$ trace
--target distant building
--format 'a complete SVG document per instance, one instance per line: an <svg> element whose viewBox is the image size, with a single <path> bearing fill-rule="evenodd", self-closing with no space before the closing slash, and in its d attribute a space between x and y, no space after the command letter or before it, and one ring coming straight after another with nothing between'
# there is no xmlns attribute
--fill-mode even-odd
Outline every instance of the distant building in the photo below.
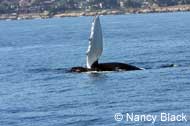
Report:
<svg viewBox="0 0 190 126"><path fill-rule="evenodd" d="M30 0L20 0L19 2L19 6L22 7L26 7L30 5Z"/></svg>
<svg viewBox="0 0 190 126"><path fill-rule="evenodd" d="M141 7L145 8L150 6L150 3L146 1L144 1L141 6Z"/></svg>
<svg viewBox="0 0 190 126"><path fill-rule="evenodd" d="M29 13L30 0L20 0L19 3L19 8L18 12L21 13Z"/></svg>
<svg viewBox="0 0 190 126"><path fill-rule="evenodd" d="M121 8L124 8L124 2L122 1L120 1L119 4Z"/></svg>
<svg viewBox="0 0 190 126"><path fill-rule="evenodd" d="M87 1L83 1L79 3L79 8L82 9L86 9L87 5L88 5Z"/></svg>
<svg viewBox="0 0 190 126"><path fill-rule="evenodd" d="M103 3L99 3L99 8L103 9L101 8L103 8Z"/></svg>

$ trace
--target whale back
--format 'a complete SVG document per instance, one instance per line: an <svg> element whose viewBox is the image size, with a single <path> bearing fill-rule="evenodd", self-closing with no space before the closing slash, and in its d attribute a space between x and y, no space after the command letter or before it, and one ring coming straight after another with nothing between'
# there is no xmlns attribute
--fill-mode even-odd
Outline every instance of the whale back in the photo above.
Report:
<svg viewBox="0 0 190 126"><path fill-rule="evenodd" d="M103 39L101 26L99 16L95 16L94 20L92 24L90 36L89 40L89 44L87 52L87 68L91 69L93 62L94 64L97 60L98 62L98 60L101 55L103 51Z"/></svg>

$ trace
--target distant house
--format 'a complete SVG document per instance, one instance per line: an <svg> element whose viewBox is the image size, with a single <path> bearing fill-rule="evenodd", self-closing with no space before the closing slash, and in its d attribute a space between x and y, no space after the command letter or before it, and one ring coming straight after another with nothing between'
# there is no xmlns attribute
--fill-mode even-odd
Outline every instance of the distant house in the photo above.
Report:
<svg viewBox="0 0 190 126"><path fill-rule="evenodd" d="M120 1L119 4L121 8L124 8L124 2L122 1Z"/></svg>
<svg viewBox="0 0 190 126"><path fill-rule="evenodd" d="M150 3L146 1L144 1L141 6L141 7L145 8L150 6Z"/></svg>
<svg viewBox="0 0 190 126"><path fill-rule="evenodd" d="M42 10L46 10L50 8L54 7L55 0L42 0L44 1L40 2L40 6L39 4L41 10L44 11Z"/></svg>
<svg viewBox="0 0 190 126"><path fill-rule="evenodd" d="M43 3L45 5L51 5L56 1L54 0L44 0Z"/></svg>
<svg viewBox="0 0 190 126"><path fill-rule="evenodd" d="M86 9L87 5L88 5L87 1L81 1L79 4L79 8L82 9Z"/></svg>
<svg viewBox="0 0 190 126"><path fill-rule="evenodd" d="M30 6L30 0L20 0L19 3L20 8L21 7L25 7Z"/></svg>
<svg viewBox="0 0 190 126"><path fill-rule="evenodd" d="M19 13L29 13L30 0L20 0L19 3Z"/></svg>
<svg viewBox="0 0 190 126"><path fill-rule="evenodd" d="M99 8L103 9L101 8L103 8L103 3L99 3Z"/></svg>

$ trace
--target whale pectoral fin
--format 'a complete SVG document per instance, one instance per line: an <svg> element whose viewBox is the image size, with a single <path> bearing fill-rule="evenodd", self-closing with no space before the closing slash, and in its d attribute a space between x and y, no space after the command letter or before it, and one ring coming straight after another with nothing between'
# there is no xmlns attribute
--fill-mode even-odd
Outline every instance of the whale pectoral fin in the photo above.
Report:
<svg viewBox="0 0 190 126"><path fill-rule="evenodd" d="M92 24L90 36L89 41L89 45L87 51L87 55L86 62L87 68L91 69L92 68L92 64L96 62L96 59L97 61L100 57L102 53L103 49L103 38L101 26L99 16L95 16L94 20Z"/></svg>

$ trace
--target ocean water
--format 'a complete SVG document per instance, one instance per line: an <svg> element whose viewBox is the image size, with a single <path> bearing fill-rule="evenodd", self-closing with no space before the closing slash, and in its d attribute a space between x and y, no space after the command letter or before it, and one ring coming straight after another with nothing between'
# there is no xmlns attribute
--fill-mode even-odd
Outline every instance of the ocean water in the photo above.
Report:
<svg viewBox="0 0 190 126"><path fill-rule="evenodd" d="M88 40L91 24L93 17L74 17L40 20L0 21L0 126L129 126L190 126L190 24L190 12L181 12L179 13L137 14L110 16L101 16L100 18L103 30L104 40L104 51L99 62L123 62L147 69L141 71L119 72L81 73L71 73L67 72L69 68L76 66L85 66L85 55L88 44ZM187 121L174 122L157 119L155 123L148 121L127 121L126 113L130 114L143 115L151 114L159 116L162 113L169 113L174 115L178 115L184 113L187 117ZM115 113L120 113L124 116L119 116L121 121L115 121ZM164 67L174 63L176 67Z"/></svg>

